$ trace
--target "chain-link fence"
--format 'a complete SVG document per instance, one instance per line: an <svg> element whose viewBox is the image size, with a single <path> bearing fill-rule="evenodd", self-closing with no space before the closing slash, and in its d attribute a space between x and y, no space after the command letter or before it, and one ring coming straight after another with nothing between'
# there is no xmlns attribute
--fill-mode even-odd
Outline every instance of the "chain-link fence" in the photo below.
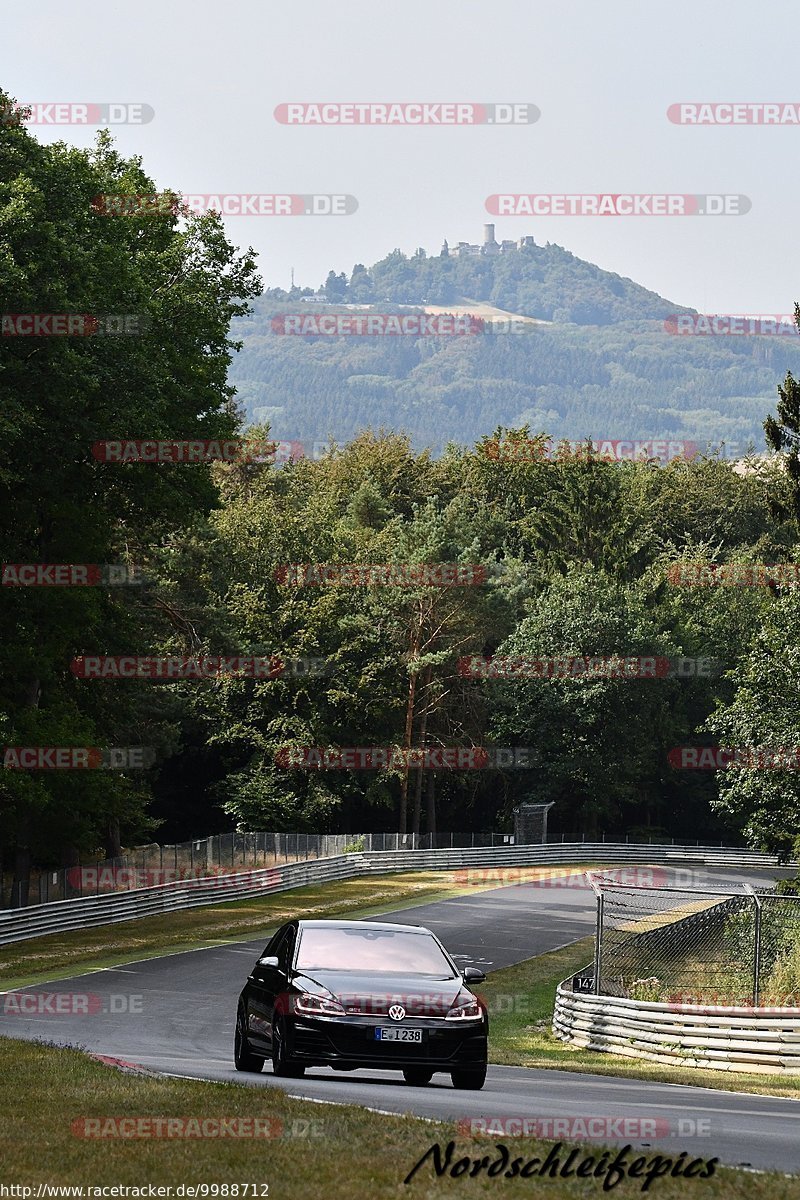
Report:
<svg viewBox="0 0 800 1200"><path fill-rule="evenodd" d="M593 876L598 908L593 974L583 973L579 987L601 994L680 1005L690 1004L800 1007L800 896L780 894L743 884L737 891L733 886L723 891L672 887L621 886Z"/></svg>
<svg viewBox="0 0 800 1200"><path fill-rule="evenodd" d="M514 836L500 833L445 833L420 835L388 833L345 834L281 833L257 832L222 834L172 845L154 844L133 849L119 857L62 869L32 871L29 885L15 884L10 871L0 871L0 908L10 908L159 885L177 880L199 878L334 856L352 852L485 847L514 843Z"/></svg>

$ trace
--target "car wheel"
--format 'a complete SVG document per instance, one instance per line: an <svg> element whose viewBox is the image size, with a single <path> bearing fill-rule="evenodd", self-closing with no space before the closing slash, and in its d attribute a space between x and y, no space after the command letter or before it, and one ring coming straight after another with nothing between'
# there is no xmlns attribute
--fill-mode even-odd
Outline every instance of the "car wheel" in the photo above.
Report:
<svg viewBox="0 0 800 1200"><path fill-rule="evenodd" d="M479 1067L467 1067L456 1069L451 1072L451 1079L454 1088L462 1090L481 1090L486 1080L487 1068L485 1064Z"/></svg>
<svg viewBox="0 0 800 1200"><path fill-rule="evenodd" d="M251 1052L247 1035L244 1009L240 1006L237 1012L237 1016L234 1041L234 1061L236 1070L250 1072L261 1072L265 1061L264 1056L259 1056Z"/></svg>
<svg viewBox="0 0 800 1200"><path fill-rule="evenodd" d="M432 1080L433 1071L423 1067L412 1066L403 1069L403 1075L406 1083L416 1086L423 1086L428 1084Z"/></svg>
<svg viewBox="0 0 800 1200"><path fill-rule="evenodd" d="M283 1020L279 1019L274 1022L272 1030L272 1060L273 1074L278 1077L301 1078L305 1070L304 1066L291 1062L288 1056L286 1041L286 1027Z"/></svg>

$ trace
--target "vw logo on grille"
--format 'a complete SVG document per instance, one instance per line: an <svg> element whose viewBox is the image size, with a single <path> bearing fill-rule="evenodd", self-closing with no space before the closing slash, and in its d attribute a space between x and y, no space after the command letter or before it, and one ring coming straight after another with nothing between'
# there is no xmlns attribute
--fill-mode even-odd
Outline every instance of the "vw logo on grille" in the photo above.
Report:
<svg viewBox="0 0 800 1200"><path fill-rule="evenodd" d="M406 1015L406 1011L402 1005L398 1004L394 1004L389 1008L388 1013L390 1018L396 1021L402 1021Z"/></svg>

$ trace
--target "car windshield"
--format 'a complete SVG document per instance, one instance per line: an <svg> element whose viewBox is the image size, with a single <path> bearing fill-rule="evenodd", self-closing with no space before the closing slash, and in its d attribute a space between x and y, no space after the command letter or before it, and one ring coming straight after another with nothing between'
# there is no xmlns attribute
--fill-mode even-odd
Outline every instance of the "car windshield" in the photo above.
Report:
<svg viewBox="0 0 800 1200"><path fill-rule="evenodd" d="M372 972L423 975L440 979L452 979L456 977L450 964L438 944L429 933L365 928L333 928L311 927L302 930L296 964L298 970L326 969L347 972L367 971Z"/></svg>

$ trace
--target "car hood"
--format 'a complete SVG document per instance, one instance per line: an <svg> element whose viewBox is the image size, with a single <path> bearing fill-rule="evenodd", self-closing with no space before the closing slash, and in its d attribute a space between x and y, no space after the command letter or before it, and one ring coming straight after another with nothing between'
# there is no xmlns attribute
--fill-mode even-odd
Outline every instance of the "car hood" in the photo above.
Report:
<svg viewBox="0 0 800 1200"><path fill-rule="evenodd" d="M318 969L304 973L295 978L295 986L305 989L306 983L314 983L333 995L349 1014L387 1015L390 1007L399 1004L405 1009L407 1015L445 1016L461 991L469 991L460 978L448 980L429 979L419 976L382 975L374 972L362 973Z"/></svg>

